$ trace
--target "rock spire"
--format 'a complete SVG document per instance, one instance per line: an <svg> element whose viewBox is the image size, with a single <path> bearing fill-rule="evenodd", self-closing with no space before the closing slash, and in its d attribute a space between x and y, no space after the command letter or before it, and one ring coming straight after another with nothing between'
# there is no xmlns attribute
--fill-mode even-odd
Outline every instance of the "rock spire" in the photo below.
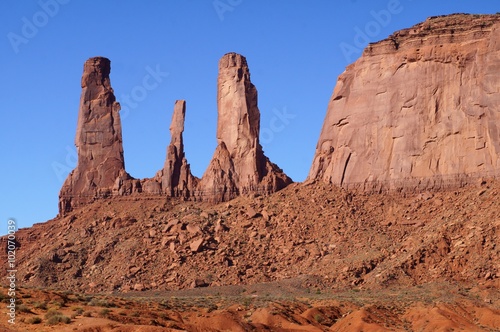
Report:
<svg viewBox="0 0 500 332"><path fill-rule="evenodd" d="M197 182L196 178L192 176L189 165L185 157L183 141L183 136L186 107L186 102L183 100L177 100L175 103L174 110L170 127L171 141L167 149L167 156L162 173L161 180L163 192L168 196L189 198Z"/></svg>
<svg viewBox="0 0 500 332"><path fill-rule="evenodd" d="M271 193L283 188L293 181L265 156L259 142L260 120L260 112L257 105L257 90L251 82L249 69L245 57L235 53L228 53L222 57L219 63L219 72L217 86L217 104L218 108L217 137L218 145L208 168L201 179L198 191L202 199L216 202L228 200L242 194L254 192L265 194Z"/></svg>
<svg viewBox="0 0 500 332"><path fill-rule="evenodd" d="M77 166L66 179L60 192L59 203L59 210L63 213L101 197L111 196L117 177L129 177L125 172L122 142L122 132L119 112L120 106L115 100L109 77L110 71L110 61L102 57L94 57L85 62L81 83L82 89L78 117L78 121L75 142L78 158Z"/></svg>
<svg viewBox="0 0 500 332"><path fill-rule="evenodd" d="M60 192L59 203L60 214L64 214L76 208L100 198L129 195L163 195L169 197L215 202L227 201L242 194L253 193L269 194L283 188L293 181L265 156L259 143L260 113L257 104L257 90L251 82L247 63L243 56L233 53L228 53L220 60L218 83L218 118L217 135L218 145L209 166L201 180L192 175L184 153L183 134L186 109L186 101L176 100L170 128L171 140L167 148L164 166L153 178L134 179L125 171L122 142L122 134L119 114L120 106L116 101L109 81L110 61L102 57L91 58L85 62L82 80L82 90L75 143L77 148L78 164L65 181Z"/></svg>

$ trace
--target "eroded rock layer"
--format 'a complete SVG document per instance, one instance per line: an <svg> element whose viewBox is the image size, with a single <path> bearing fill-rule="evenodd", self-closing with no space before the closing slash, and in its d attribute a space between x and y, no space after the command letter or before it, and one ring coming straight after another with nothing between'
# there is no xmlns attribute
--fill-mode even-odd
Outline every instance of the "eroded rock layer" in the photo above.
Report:
<svg viewBox="0 0 500 332"><path fill-rule="evenodd" d="M456 14L451 16L433 17L411 28L396 32L387 39L368 46L360 59L348 67L340 76L331 98L308 179L325 181L348 187L428 188L460 181L462 175L489 175L497 173L500 168L500 15L474 15Z"/></svg>

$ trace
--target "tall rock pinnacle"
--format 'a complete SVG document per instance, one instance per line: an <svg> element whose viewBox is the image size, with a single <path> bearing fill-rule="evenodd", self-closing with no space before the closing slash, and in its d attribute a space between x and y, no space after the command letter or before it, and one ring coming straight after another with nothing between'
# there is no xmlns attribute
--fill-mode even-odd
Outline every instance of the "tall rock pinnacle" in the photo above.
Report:
<svg viewBox="0 0 500 332"><path fill-rule="evenodd" d="M167 196L189 198L196 184L197 180L190 172L190 167L185 157L183 141L183 136L185 116L186 104L185 100L177 100L174 107L174 110L170 127L171 141L167 149L167 155L162 174L161 179L163 191Z"/></svg>
<svg viewBox="0 0 500 332"><path fill-rule="evenodd" d="M235 53L228 53L221 58L219 66L217 102L218 108L217 137L218 145L211 162L200 182L198 190L202 200L208 200L217 202L231 199L239 195L252 192L271 193L283 188L293 181L265 156L259 143L260 119L260 114L257 104L257 90L250 80L250 73L245 57Z"/></svg>
<svg viewBox="0 0 500 332"><path fill-rule="evenodd" d="M396 32L387 39L368 46L360 59L348 67L340 76L331 98L308 179L325 181L344 186L385 186L393 188L427 189L438 186L451 185L465 175L485 176L500 171L500 46L500 15L475 15L455 14L449 16L433 17L411 28Z"/></svg>
<svg viewBox="0 0 500 332"><path fill-rule="evenodd" d="M85 62L82 80L82 89L75 142L78 156L78 164L65 181L59 194L59 213L64 214L100 198L129 195L162 195L187 199L217 202L226 201L242 194L253 192L267 194L283 188L293 181L265 156L259 143L260 113L257 104L257 92L250 80L250 74L244 57L234 53L229 53L222 58L219 65L218 92L218 120L217 135L218 145L210 164L201 180L192 175L184 153L183 136L186 107L185 100L176 100L170 128L171 140L167 148L167 156L163 167L153 178L137 179L133 178L125 171L120 118L119 114L120 106L116 101L109 81L110 61L102 57L91 58Z"/></svg>
<svg viewBox="0 0 500 332"><path fill-rule="evenodd" d="M100 197L106 197L112 194L113 187L117 178L129 176L125 173L122 143L122 133L119 112L120 106L115 100L109 77L110 71L110 61L102 57L95 57L87 60L84 65L84 69L81 83L82 89L75 142L78 158L78 164L65 181L60 192L59 201L59 213L64 213Z"/></svg>

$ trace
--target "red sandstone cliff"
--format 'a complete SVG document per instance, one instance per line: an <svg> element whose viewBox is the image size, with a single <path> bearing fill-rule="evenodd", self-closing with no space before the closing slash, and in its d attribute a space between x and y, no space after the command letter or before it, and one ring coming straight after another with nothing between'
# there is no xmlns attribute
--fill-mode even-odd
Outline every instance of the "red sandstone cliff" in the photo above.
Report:
<svg viewBox="0 0 500 332"><path fill-rule="evenodd" d="M349 66L339 77L328 107L327 112L308 179L325 181L344 186L386 186L394 188L414 187L427 188L440 185L466 174L492 174L500 170L500 15L473 15L457 14L449 16L431 18L408 29L398 31L386 39L368 46L359 60Z"/></svg>

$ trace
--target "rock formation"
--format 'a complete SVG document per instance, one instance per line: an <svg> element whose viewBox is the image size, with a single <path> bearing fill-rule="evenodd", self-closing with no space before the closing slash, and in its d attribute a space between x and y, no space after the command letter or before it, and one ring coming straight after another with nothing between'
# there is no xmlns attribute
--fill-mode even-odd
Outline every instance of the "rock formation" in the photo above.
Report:
<svg viewBox="0 0 500 332"><path fill-rule="evenodd" d="M117 180L130 178L125 171L123 154L121 125L119 113L120 106L115 100L109 77L110 71L110 61L102 57L96 57L85 61L84 70L81 83L82 87L75 144L77 149L78 161L77 167L69 174L62 187L59 198L59 211L63 213L101 197L111 196Z"/></svg>
<svg viewBox="0 0 500 332"><path fill-rule="evenodd" d="M172 119L170 127L171 141L167 149L167 155L161 177L161 185L163 192L168 196L189 198L197 182L196 178L192 176L189 165L185 157L184 151L183 138L186 104L185 100L178 100L175 104Z"/></svg>
<svg viewBox="0 0 500 332"><path fill-rule="evenodd" d="M78 207L100 198L135 194L152 195L161 195L216 202L226 201L244 193L255 192L266 194L271 193L283 188L293 181L265 156L259 143L260 113L257 104L257 92L250 80L250 76L245 57L230 52L221 59L218 86L218 123L217 138L219 143L213 158L201 181L192 175L184 153L183 137L186 103L182 100L176 101L170 128L171 137L164 166L153 178L134 179L125 171L123 153L119 105L116 101L109 81L110 61L102 57L91 58L85 62L82 80L82 91L75 144L77 148L78 162L77 166L69 175L60 191L59 204L59 211L62 215Z"/></svg>
<svg viewBox="0 0 500 332"><path fill-rule="evenodd" d="M425 22L395 33L386 39L368 46L359 60L349 66L340 76L331 98L308 179L321 180L348 187L388 186L394 188L428 188L459 180L462 175L483 174L487 175L500 171L500 57L500 15L474 15L457 14L449 16L428 18Z"/></svg>
<svg viewBox="0 0 500 332"><path fill-rule="evenodd" d="M242 194L253 192L268 194L283 188L293 181L265 156L259 142L260 120L260 114L257 104L257 90L250 80L250 73L245 57L235 53L228 53L221 58L219 65L217 102L218 108L217 138L218 145L211 161L199 184L197 195L203 200L218 202L228 200Z"/></svg>

